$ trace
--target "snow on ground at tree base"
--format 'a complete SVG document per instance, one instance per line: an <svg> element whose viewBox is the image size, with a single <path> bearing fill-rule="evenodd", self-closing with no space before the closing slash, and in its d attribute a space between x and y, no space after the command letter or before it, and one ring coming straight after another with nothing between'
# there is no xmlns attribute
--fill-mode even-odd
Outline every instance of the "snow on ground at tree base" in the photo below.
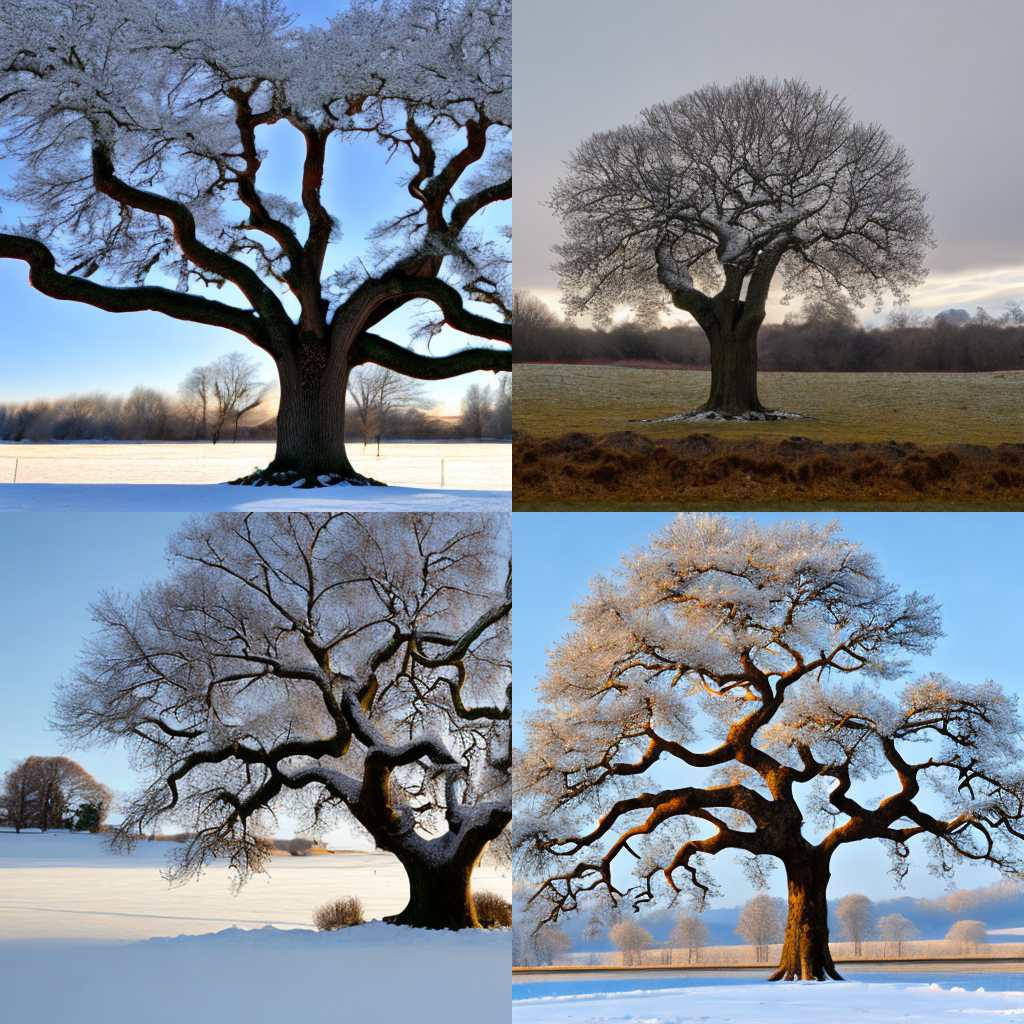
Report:
<svg viewBox="0 0 1024 1024"><path fill-rule="evenodd" d="M153 512L159 511L201 514L226 511L245 512L282 512L286 511L421 512L509 511L510 491L495 491L385 487L338 486L309 489L222 485L0 484L0 512L77 511Z"/></svg>
<svg viewBox="0 0 1024 1024"><path fill-rule="evenodd" d="M236 895L232 889L232 876L225 864L213 864L199 880L171 887L160 873L177 844L166 841L142 841L127 855L111 853L102 835L55 833L0 833L0 960L11 943L38 940L126 941L162 936L216 932L228 927L303 929L311 927L313 909L332 899L356 894L369 920L402 910L409 892L404 871L392 855L378 852L351 852L303 857L276 856L271 859L267 875L253 877ZM483 864L473 875L476 891L492 890L510 898L512 884L508 874ZM0 1022L5 1019L0 998Z"/></svg>
<svg viewBox="0 0 1024 1024"><path fill-rule="evenodd" d="M273 461L274 443L248 442L211 444L204 442L0 442L0 484L68 484L213 485L242 477ZM507 442L382 442L379 456L375 445L348 444L348 458L358 472L396 487L431 490L451 488L466 491L509 491L511 487L511 445Z"/></svg>
<svg viewBox="0 0 1024 1024"><path fill-rule="evenodd" d="M253 1024L281 1024L288 1021L337 1021L355 1024L481 1024L492 1024L509 1018L510 931L434 932L374 923L333 933L268 928L252 931L229 929L213 934L122 944L53 942L39 943L0 943L0 1020L14 1024L49 1024L64 1021L76 1024L221 1024L227 1020Z"/></svg>
<svg viewBox="0 0 1024 1024"><path fill-rule="evenodd" d="M983 987L942 986L935 984L844 982L754 983L584 995L539 997L512 1001L511 1024L697 1024L793 1024L794 1020L814 1024L934 1024L941 1021L992 1021L1024 1018L1024 991L986 992Z"/></svg>

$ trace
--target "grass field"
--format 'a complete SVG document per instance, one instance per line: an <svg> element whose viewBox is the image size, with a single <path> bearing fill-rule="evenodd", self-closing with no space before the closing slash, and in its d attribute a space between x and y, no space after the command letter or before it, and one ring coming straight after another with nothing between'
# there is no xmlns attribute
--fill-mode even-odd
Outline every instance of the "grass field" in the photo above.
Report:
<svg viewBox="0 0 1024 1024"><path fill-rule="evenodd" d="M781 439L797 434L816 440L831 442L912 442L923 445L1024 443L1024 371L962 374L812 373L761 373L759 386L761 399L766 406L804 414L809 420L765 423L639 423L631 421L674 415L698 407L707 397L710 372L679 369L645 369L587 365L517 364L515 368L514 414L515 430L541 439L574 431L599 434L630 430L651 438L668 439L705 431L722 440Z"/></svg>

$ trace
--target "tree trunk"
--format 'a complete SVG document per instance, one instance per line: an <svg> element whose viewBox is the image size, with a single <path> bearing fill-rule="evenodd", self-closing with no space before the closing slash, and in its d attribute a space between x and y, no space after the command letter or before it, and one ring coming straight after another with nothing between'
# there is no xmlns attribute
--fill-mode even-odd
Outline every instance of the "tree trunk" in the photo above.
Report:
<svg viewBox="0 0 1024 1024"><path fill-rule="evenodd" d="M410 891L408 905L398 914L385 919L391 923L423 928L456 930L479 927L472 895L471 878L476 859L457 856L447 863L435 862L426 857L402 853L398 855L407 873Z"/></svg>
<svg viewBox="0 0 1024 1024"><path fill-rule="evenodd" d="M757 329L734 330L716 326L705 332L709 340L711 363L711 387L709 397L700 410L731 417L739 417L766 412L758 399L757 382Z"/></svg>
<svg viewBox="0 0 1024 1024"><path fill-rule="evenodd" d="M827 888L830 873L828 860L818 855L813 855L786 862L788 889L788 915L779 967L769 980L841 980L833 962L828 945Z"/></svg>
<svg viewBox="0 0 1024 1024"><path fill-rule="evenodd" d="M333 352L326 343L315 340L298 341L294 349L277 361L280 385L280 402L278 414L275 458L266 469L232 482L237 483L313 487L343 483L363 485L380 483L358 473L348 460L345 441L346 392L348 375L347 346Z"/></svg>

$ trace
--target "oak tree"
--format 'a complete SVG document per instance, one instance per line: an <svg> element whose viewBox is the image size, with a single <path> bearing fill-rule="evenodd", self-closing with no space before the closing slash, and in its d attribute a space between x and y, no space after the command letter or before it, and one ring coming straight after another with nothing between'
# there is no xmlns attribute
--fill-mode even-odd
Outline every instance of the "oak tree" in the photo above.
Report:
<svg viewBox="0 0 1024 1024"><path fill-rule="evenodd" d="M932 236L922 194L910 181L911 160L880 125L854 122L844 100L798 80L774 81L752 76L729 86L712 85L643 111L635 123L595 134L578 146L551 198L564 226L564 240L557 248L561 283L568 311L604 322L622 305L650 319L674 307L691 315L708 337L711 359L711 392L700 412L733 418L762 418L770 413L760 404L757 388L757 340L772 282L780 276L788 295L811 295L843 289L857 302L891 293L901 300L924 277L924 254Z"/></svg>
<svg viewBox="0 0 1024 1024"><path fill-rule="evenodd" d="M392 921L430 928L476 927L470 876L489 846L500 852L511 815L509 789L511 694L508 626L511 604L507 517L489 515L230 515L196 521L174 537L171 576L134 596L106 595L94 607L99 633L85 652L80 672L61 687L56 722L78 743L121 744L130 750L144 783L127 802L114 842L126 847L167 820L186 831L172 875L182 879L196 874L213 858L226 858L241 882L266 866L276 813L288 810L314 832L341 821L360 827L404 866L410 889L408 905Z"/></svg>
<svg viewBox="0 0 1024 1024"><path fill-rule="evenodd" d="M936 674L905 681L907 656L929 653L940 632L939 612L931 597L902 591L884 577L875 558L836 529L791 522L765 527L718 517L680 516L624 562L615 576L596 578L573 612L574 629L553 648L518 763L517 869L552 922L598 898L638 905L688 892L700 907L716 889L709 861L732 850L764 881L764 868L782 863L788 890L788 914L777 979L837 977L828 946L827 890L833 856L849 844L874 840L887 846L897 877L906 875L912 847L923 845L942 874L965 861L985 863L1012 877L1024 873L1024 749L1017 703L995 683L967 684Z"/></svg>
<svg viewBox="0 0 1024 1024"><path fill-rule="evenodd" d="M246 483L366 483L347 459L344 438L345 394L351 368L369 362L424 380L510 368L509 349L479 344L439 357L420 353L376 331L391 313L415 303L431 310L428 331L443 327L507 347L511 341L507 231L489 215L511 198L510 0L356 0L321 24L300 28L280 0L11 0L0 7L0 152L11 180L7 192L25 217L0 231L0 257L26 262L32 287L54 298L85 303L111 312L149 311L234 332L264 350L276 364L280 390L276 456ZM380 147L396 180L396 200L408 207L376 227L363 255L342 266L336 251L342 220L326 198L339 190L331 171L342 145L355 139ZM270 191L262 171L272 146L282 162L298 147L287 195ZM367 201L350 182L340 192L355 213Z"/></svg>

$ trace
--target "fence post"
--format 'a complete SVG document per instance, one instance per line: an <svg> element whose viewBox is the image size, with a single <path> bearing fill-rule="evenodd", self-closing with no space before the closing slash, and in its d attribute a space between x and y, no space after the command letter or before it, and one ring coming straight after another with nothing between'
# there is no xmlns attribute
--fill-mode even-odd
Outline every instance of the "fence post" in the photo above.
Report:
<svg viewBox="0 0 1024 1024"><path fill-rule="evenodd" d="M12 485L17 483L17 479L19 463L19 459L16 457L14 460L14 472L12 481Z"/></svg>
<svg viewBox="0 0 1024 1024"><path fill-rule="evenodd" d="M445 460L443 456L441 459L441 476L440 487L443 489L445 486Z"/></svg>

